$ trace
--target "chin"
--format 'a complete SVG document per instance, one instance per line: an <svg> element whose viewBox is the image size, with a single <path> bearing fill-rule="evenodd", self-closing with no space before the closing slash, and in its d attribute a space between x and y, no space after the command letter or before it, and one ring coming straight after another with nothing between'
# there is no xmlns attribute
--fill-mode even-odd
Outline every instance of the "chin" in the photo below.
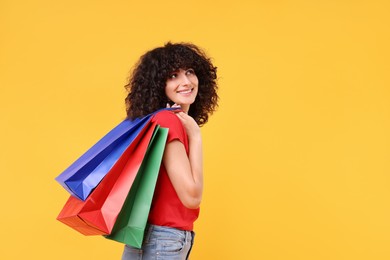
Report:
<svg viewBox="0 0 390 260"><path fill-rule="evenodd" d="M191 100L184 100L180 99L182 100L171 100L174 102L179 105L190 105L194 103L195 99Z"/></svg>
<svg viewBox="0 0 390 260"><path fill-rule="evenodd" d="M177 104L180 104L178 105L188 106L192 105L194 102L182 102Z"/></svg>

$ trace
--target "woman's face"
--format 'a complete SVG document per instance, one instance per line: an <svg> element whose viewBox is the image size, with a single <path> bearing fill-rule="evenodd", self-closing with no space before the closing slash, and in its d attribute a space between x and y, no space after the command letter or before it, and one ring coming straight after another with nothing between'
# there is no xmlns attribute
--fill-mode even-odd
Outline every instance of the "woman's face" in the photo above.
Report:
<svg viewBox="0 0 390 260"><path fill-rule="evenodd" d="M188 69L184 70L180 68L179 70L172 72L166 82L165 93L168 98L172 101L178 105L181 105L182 109L188 112L189 106L194 102L198 92L198 79L193 69Z"/></svg>

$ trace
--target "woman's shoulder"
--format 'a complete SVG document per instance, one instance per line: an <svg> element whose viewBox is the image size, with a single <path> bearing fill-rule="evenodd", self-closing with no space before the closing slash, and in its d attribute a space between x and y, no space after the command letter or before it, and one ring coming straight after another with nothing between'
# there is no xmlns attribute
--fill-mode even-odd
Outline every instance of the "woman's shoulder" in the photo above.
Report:
<svg viewBox="0 0 390 260"><path fill-rule="evenodd" d="M152 121L156 122L158 124L163 127L170 127L168 128L175 127L183 127L181 122L180 120L174 112L167 110L161 110L154 114Z"/></svg>
<svg viewBox="0 0 390 260"><path fill-rule="evenodd" d="M157 123L159 125L164 128L168 128L169 130L168 134L167 143L171 142L173 140L177 139L181 142L187 147L188 146L188 142L186 132L182 123L178 117L174 112L167 110L163 110L154 114L152 121ZM188 150L188 148L185 149Z"/></svg>

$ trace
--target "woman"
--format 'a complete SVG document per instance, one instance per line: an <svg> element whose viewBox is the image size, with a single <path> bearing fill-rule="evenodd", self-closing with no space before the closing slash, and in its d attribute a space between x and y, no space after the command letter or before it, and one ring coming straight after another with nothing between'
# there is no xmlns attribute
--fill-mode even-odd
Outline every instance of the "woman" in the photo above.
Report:
<svg viewBox="0 0 390 260"><path fill-rule="evenodd" d="M152 113L164 107L175 107L179 109L171 111L165 110L156 113L152 120L169 129L167 142L150 212L142 249L137 249L126 245L122 259L164 259L175 260L188 259L194 241L193 223L198 217L203 188L202 149L202 141L199 127L207 122L209 116L216 109L218 101L216 75L216 69L203 51L193 44L185 43L176 44L168 43L164 46L154 49L143 55L136 66L126 87L129 92L126 101L128 118L132 119Z"/></svg>

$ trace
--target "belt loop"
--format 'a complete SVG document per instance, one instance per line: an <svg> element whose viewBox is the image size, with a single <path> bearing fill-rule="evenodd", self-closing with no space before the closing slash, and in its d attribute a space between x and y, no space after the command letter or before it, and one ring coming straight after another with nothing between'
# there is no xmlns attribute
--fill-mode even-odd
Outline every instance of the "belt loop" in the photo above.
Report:
<svg viewBox="0 0 390 260"><path fill-rule="evenodd" d="M184 230L185 234L185 240L186 244L190 242L189 233L188 231Z"/></svg>
<svg viewBox="0 0 390 260"><path fill-rule="evenodd" d="M192 231L185 231L186 233L186 242L190 242L192 245L194 242L194 232Z"/></svg>

